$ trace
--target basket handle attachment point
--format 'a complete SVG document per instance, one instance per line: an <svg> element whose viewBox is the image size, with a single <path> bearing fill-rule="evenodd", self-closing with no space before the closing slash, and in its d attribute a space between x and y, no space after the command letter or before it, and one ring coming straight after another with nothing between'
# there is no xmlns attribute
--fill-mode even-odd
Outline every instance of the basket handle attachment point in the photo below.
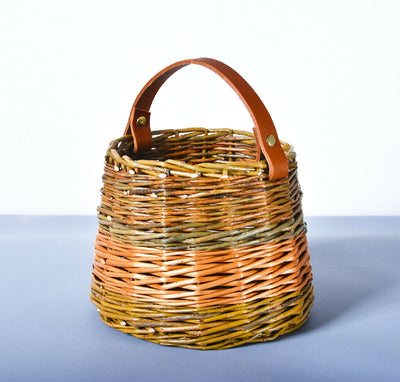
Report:
<svg viewBox="0 0 400 382"><path fill-rule="evenodd" d="M217 74L230 85L233 90L237 93L249 112L255 125L254 132L257 144L257 160L261 159L262 153L265 157L269 166L269 180L275 180L285 178L288 174L288 161L279 142L278 136L275 127L268 111L259 97L247 82L235 71L225 64L217 60L209 58L199 58L179 61L165 68L148 81L138 95L133 105L124 135L132 134L134 142L134 153L141 153L151 149L153 142L150 126L150 107L158 91L167 79L178 70L190 64L196 64L208 68Z"/></svg>

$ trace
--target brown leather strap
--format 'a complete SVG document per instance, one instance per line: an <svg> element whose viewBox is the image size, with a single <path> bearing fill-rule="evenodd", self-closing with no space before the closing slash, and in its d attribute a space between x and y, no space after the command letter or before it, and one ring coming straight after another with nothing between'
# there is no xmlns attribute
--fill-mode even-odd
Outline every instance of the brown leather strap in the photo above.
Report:
<svg viewBox="0 0 400 382"><path fill-rule="evenodd" d="M270 180L282 179L286 177L288 173L288 164L287 159L279 143L278 137L272 120L269 113L259 97L246 81L233 69L221 62L210 58L196 58L177 62L167 67L154 76L143 88L137 97L133 105L125 132L125 136L131 132L134 140L134 149L135 153L145 152L151 148L152 144L152 137L150 127L150 108L154 98L160 88L163 84L173 73L186 66L191 64L195 64L203 66L215 72L231 86L239 96L249 112L255 125L254 132L256 138L258 150L258 161L261 156L260 149L265 157L269 165L269 174Z"/></svg>

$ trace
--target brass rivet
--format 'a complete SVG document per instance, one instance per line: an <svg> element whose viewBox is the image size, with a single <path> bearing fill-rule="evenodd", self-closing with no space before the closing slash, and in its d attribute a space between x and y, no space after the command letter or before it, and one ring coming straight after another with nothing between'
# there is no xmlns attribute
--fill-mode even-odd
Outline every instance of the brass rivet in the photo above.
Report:
<svg viewBox="0 0 400 382"><path fill-rule="evenodd" d="M269 135L266 140L269 146L274 146L276 143L276 139L273 135Z"/></svg>
<svg viewBox="0 0 400 382"><path fill-rule="evenodd" d="M146 125L147 121L145 117L144 116L140 116L136 121L136 124L140 127L142 127Z"/></svg>

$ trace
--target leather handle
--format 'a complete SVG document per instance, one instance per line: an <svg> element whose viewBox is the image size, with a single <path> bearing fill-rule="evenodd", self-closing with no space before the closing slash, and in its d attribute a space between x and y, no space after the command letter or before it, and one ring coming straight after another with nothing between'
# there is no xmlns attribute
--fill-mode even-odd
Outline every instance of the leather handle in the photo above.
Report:
<svg viewBox="0 0 400 382"><path fill-rule="evenodd" d="M131 131L134 141L134 152L137 153L148 151L152 146L152 136L150 128L150 108L155 96L160 88L171 75L180 69L191 64L195 64L206 67L214 72L224 79L239 96L242 101L245 105L252 118L255 125L254 132L257 144L257 160L261 159L261 152L263 153L269 165L269 176L270 180L275 180L285 178L288 174L288 162L279 142L275 127L269 113L261 100L255 92L245 80L234 70L222 62L209 58L199 58L195 59L190 59L177 62L167 67L154 76L142 89L134 102L125 132L127 136Z"/></svg>

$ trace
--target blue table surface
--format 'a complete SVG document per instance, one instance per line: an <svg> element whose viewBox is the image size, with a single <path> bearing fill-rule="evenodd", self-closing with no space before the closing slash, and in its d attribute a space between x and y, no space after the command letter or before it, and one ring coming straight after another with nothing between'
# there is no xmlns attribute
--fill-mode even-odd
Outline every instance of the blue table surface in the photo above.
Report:
<svg viewBox="0 0 400 382"><path fill-rule="evenodd" d="M400 217L306 217L316 297L309 321L300 329L275 341L219 351L202 351L156 345L119 332L103 324L89 298L90 276L97 222L95 216L4 216L0 217L0 381L231 381L400 381Z"/></svg>

